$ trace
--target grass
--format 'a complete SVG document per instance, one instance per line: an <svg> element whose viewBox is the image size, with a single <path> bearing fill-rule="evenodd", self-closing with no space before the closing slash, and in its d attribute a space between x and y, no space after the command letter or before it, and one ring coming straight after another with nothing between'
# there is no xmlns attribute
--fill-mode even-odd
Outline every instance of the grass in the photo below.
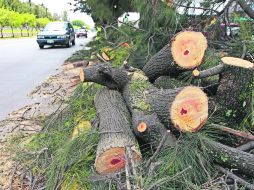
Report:
<svg viewBox="0 0 254 190"><path fill-rule="evenodd" d="M24 29L22 32L23 34L23 36L21 36L21 30L19 29L15 29L13 30L14 34L14 38L28 37L28 31L29 33L30 38L32 36L38 35L37 34L37 32L35 30L32 32ZM3 33L4 38L13 38L12 35L12 30L10 29L5 29L4 28ZM1 37L0 39L2 39Z"/></svg>
<svg viewBox="0 0 254 190"><path fill-rule="evenodd" d="M213 170L212 161L206 153L202 148L202 139L205 135L201 133L197 133L195 134L185 134L179 138L177 142L174 146L163 149L157 157L156 161L162 161L162 164L154 171L154 175L150 177L145 178L145 187L147 188L154 184L158 181L164 181L159 184L160 189L163 190L191 189L199 189L199 186L208 181L213 175ZM180 175L178 175L183 171L185 172Z"/></svg>
<svg viewBox="0 0 254 190"><path fill-rule="evenodd" d="M56 187L60 187L63 189L71 189L77 186L81 189L91 189L92 185L88 178L94 171L93 166L96 153L96 148L98 141L98 134L96 129L87 130L81 133L73 139L73 132L75 127L83 121L91 121L96 115L95 106L94 108L93 100L96 93L100 88L100 85L84 83L78 87L68 103L68 107L56 115L52 115L46 119L44 126L41 132L31 137L24 137L22 134L14 136L8 140L10 150L16 152L16 161L22 163L23 169L31 171L34 177L44 176L47 189L51 190Z"/></svg>

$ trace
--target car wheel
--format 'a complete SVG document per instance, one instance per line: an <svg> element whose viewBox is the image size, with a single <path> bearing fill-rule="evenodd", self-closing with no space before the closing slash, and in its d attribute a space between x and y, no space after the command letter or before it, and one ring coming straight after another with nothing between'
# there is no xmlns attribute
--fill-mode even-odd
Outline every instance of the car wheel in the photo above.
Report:
<svg viewBox="0 0 254 190"><path fill-rule="evenodd" d="M72 46L73 45L77 44L75 42L75 37L72 42Z"/></svg>
<svg viewBox="0 0 254 190"><path fill-rule="evenodd" d="M66 45L67 48L71 47L72 44L71 39L69 39L67 44Z"/></svg>
<svg viewBox="0 0 254 190"><path fill-rule="evenodd" d="M44 45L39 45L39 48L42 49L44 48Z"/></svg>

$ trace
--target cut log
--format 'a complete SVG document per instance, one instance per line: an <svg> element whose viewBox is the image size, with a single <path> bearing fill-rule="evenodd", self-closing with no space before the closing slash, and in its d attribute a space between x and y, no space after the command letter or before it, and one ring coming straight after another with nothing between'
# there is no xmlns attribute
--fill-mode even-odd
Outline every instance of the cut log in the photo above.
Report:
<svg viewBox="0 0 254 190"><path fill-rule="evenodd" d="M187 69L191 69L195 68L201 64L206 50L208 45L207 46L207 41L204 35L200 32L189 31L185 31L177 34L175 38L172 41L172 45L171 49L172 55L176 64L183 68Z"/></svg>
<svg viewBox="0 0 254 190"><path fill-rule="evenodd" d="M144 94L144 90L148 88L154 88L152 84L148 80L142 73L135 72L132 76L131 80L125 87L123 91L123 96L130 111L132 115L132 124L133 130L138 139L143 141L145 144L149 144L156 149L166 132L168 131L160 121L156 113L151 110L151 106L148 100ZM173 135L169 134L165 142L165 146L173 145L175 139Z"/></svg>
<svg viewBox="0 0 254 190"><path fill-rule="evenodd" d="M155 87L147 80L132 80L124 89L123 95L125 99L130 110L146 111L146 113L156 113L158 116L161 122L169 127L172 125L181 131L195 132L204 125L208 117L208 99L206 95L200 88L191 86L187 87L171 89L159 89Z"/></svg>
<svg viewBox="0 0 254 190"><path fill-rule="evenodd" d="M198 72L193 72L193 76L197 78L203 78L213 76L219 74L220 74L224 71L228 70L235 67L243 68L254 71L253 70L254 68L254 64L246 60L240 58L230 57L223 57L222 59L221 57L222 64L216 66L212 68Z"/></svg>
<svg viewBox="0 0 254 190"><path fill-rule="evenodd" d="M135 82L128 86L125 84L129 84L129 77L126 71L124 70L112 68L113 67L109 65L101 64L103 65L97 65L83 69L84 73L89 73L91 77L84 77L87 82L95 82L106 86L110 88L119 89L124 89L124 98L130 110L138 108L137 113L138 117L135 117L132 112L134 122L133 125L137 127L137 122L143 122L143 119L151 120L158 121L152 113L156 113L163 124L170 125L173 123L175 127L176 127L182 131L187 131L194 132L198 130L204 124L207 119L208 115L208 100L206 95L197 87L191 87L189 91L187 90L183 92L183 94L187 92L187 96L178 95L180 100L172 105L176 106L180 106L181 110L176 109L178 112L174 111L175 107L171 108L172 104L178 93L181 94L181 92L184 88L171 89L165 90L160 90L152 85L143 74L139 74L135 71L132 77L137 77L137 81L136 79ZM109 72L99 73L98 70L102 67L103 69L105 65L107 70L111 71ZM139 118L140 114L144 116L141 120L134 121ZM147 109L151 113L139 113L143 112ZM136 95L130 95L130 92L135 92ZM174 114L171 117L170 113L172 110ZM125 90L123 86L127 86ZM183 118L184 122L180 122ZM197 115L192 113L197 112ZM170 122L172 118L174 121ZM149 117L145 117L146 116L150 115Z"/></svg>
<svg viewBox="0 0 254 190"><path fill-rule="evenodd" d="M170 52L170 46L168 43L167 45L163 47L160 51L151 58L142 69L147 77L148 77L150 81L153 81L160 76L167 75L169 75L169 73L176 73L181 71L184 69L179 68L174 62L172 56Z"/></svg>
<svg viewBox="0 0 254 190"><path fill-rule="evenodd" d="M232 57L223 57L221 60L223 63L227 65L239 67L249 69L254 69L254 64L246 60L240 58Z"/></svg>
<svg viewBox="0 0 254 190"><path fill-rule="evenodd" d="M93 82L106 86L111 89L121 89L126 85L129 80L129 78L126 71L116 68L114 68L109 64L104 63L106 64L99 63L99 64L94 65L83 68L80 71L80 80L83 82Z"/></svg>
<svg viewBox="0 0 254 190"><path fill-rule="evenodd" d="M175 75L187 69L191 69L196 67L200 65L202 61L205 51L207 47L207 41L205 37L204 37L202 33L198 32L184 31L186 32L181 32L175 36L172 40L172 45L168 44L165 46L147 62L143 69L144 73L148 77L150 81L153 81L160 76L167 75Z"/></svg>
<svg viewBox="0 0 254 190"><path fill-rule="evenodd" d="M101 174L108 174L116 172L124 169L125 165L125 147L130 146L132 150L133 158L136 163L141 160L141 154L139 150L138 144L131 130L131 120L130 115L121 94L117 91L110 90L106 88L104 88L97 93L95 99L95 104L97 112L100 122L99 129L100 135L100 139L98 144L95 165L97 172Z"/></svg>
<svg viewBox="0 0 254 190"><path fill-rule="evenodd" d="M236 67L232 67L232 68L225 70L220 76L219 85L217 91L216 97L215 99L219 106L218 110L225 115L227 111L233 113L228 116L228 120L235 120L239 122L240 120L240 122L249 114L251 107L251 103L253 79L253 71L243 68Z"/></svg>
<svg viewBox="0 0 254 190"><path fill-rule="evenodd" d="M148 92L147 96L149 97L152 108L158 115L161 120L164 123L168 125L172 123L174 127L181 131L186 132L196 132L204 125L208 118L208 99L206 95L200 88L192 86L188 86L188 87L173 89L152 91Z"/></svg>
<svg viewBox="0 0 254 190"><path fill-rule="evenodd" d="M209 153L217 163L222 165L233 169L237 169L238 172L248 175L253 178L254 174L254 155L244 152L235 148L229 147L220 143L210 140L205 140L204 143L207 149L208 149L207 153Z"/></svg>

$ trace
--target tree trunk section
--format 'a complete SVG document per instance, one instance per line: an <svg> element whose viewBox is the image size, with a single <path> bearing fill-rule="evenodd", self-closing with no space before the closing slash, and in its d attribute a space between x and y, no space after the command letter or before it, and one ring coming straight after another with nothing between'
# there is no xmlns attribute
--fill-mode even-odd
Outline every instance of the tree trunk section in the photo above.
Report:
<svg viewBox="0 0 254 190"><path fill-rule="evenodd" d="M220 165L229 167L233 169L237 169L238 172L248 175L253 178L254 174L254 155L247 153L242 151L222 144L211 140L205 140L204 143L208 150L207 154L208 152L214 159Z"/></svg>
<svg viewBox="0 0 254 190"><path fill-rule="evenodd" d="M254 12L251 8L246 2L245 0L237 0L238 3L244 11L250 18L254 19Z"/></svg>
<svg viewBox="0 0 254 190"><path fill-rule="evenodd" d="M3 29L0 30L1 32L1 38L3 38Z"/></svg>
<svg viewBox="0 0 254 190"><path fill-rule="evenodd" d="M141 154L139 150L138 144L131 130L131 120L130 115L123 99L121 95L118 91L115 91L104 88L97 93L95 99L95 104L98 116L100 121L99 132L101 133L100 138L98 145L97 150L95 165L97 171L101 174L108 174L116 172L124 169L125 165L125 147L130 146L132 150L133 157L135 162L141 161Z"/></svg>
<svg viewBox="0 0 254 190"><path fill-rule="evenodd" d="M156 113L151 110L151 106L144 94L144 91L148 88L153 88L153 85L148 82L148 78L142 74L135 72L132 77L131 81L126 85L123 91L123 96L126 102L127 106L131 112L132 116L132 124L133 130L138 139L142 140L144 143L149 144L154 148L157 148L163 137L167 133L167 129L164 126L160 121ZM165 146L173 144L175 140L174 136L170 132L170 134L165 142Z"/></svg>
<svg viewBox="0 0 254 190"><path fill-rule="evenodd" d="M167 45L163 47L160 51L151 58L143 68L143 70L145 74L149 79L151 81L153 81L159 77L164 75L168 75L171 73L178 73L183 70L182 68L178 67L179 66L174 63L171 53L170 46L168 43Z"/></svg>
<svg viewBox="0 0 254 190"><path fill-rule="evenodd" d="M11 27L12 33L12 37L14 38L15 37L14 34L13 27Z"/></svg>
<svg viewBox="0 0 254 190"><path fill-rule="evenodd" d="M226 66L228 67L220 76L219 86L218 87L216 97L216 103L218 103L220 112L224 112L224 116L227 111L230 111L232 114L229 119L240 121L242 121L245 116L247 115L250 110L251 104L251 98L252 94L251 92L253 81L253 71L248 69Z"/></svg>
<svg viewBox="0 0 254 190"><path fill-rule="evenodd" d="M129 80L129 78L126 71L120 69L114 68L109 64L100 63L95 65L86 67L81 69L80 72L80 78L82 82L93 82L106 86L110 89L117 89L121 90L127 83Z"/></svg>
<svg viewBox="0 0 254 190"><path fill-rule="evenodd" d="M187 87L172 89L162 90L152 90L148 91L146 95L149 99L149 101L152 106L152 110L156 112L162 122L169 127L173 125L177 129L184 132L196 132L204 125L208 118L208 99L206 95L200 88L192 86L187 86Z"/></svg>

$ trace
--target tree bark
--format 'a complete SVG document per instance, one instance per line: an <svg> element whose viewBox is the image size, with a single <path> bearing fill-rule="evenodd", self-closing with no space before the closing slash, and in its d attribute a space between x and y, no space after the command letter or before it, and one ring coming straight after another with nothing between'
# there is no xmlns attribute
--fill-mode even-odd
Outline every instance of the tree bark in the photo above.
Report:
<svg viewBox="0 0 254 190"><path fill-rule="evenodd" d="M174 63L171 53L170 46L168 43L167 45L163 47L160 51L151 58L143 68L143 70L145 74L149 79L151 81L153 81L159 77L159 76L168 75L171 73L178 73L184 70L178 66L178 65Z"/></svg>
<svg viewBox="0 0 254 190"><path fill-rule="evenodd" d="M254 174L254 155L244 152L235 148L229 147L220 143L210 140L205 140L204 142L205 146L208 150L207 151L213 158L218 164L229 167L233 169L237 169L238 171L239 172L248 175L253 178Z"/></svg>
<svg viewBox="0 0 254 190"><path fill-rule="evenodd" d="M252 91L251 90L253 82L253 72L254 71L243 68L234 67L226 66L227 67L231 67L227 69L222 73L221 72L219 83L215 100L219 105L220 109L224 114L228 111L232 112L231 119L235 119L241 122L244 117L245 117L249 110L251 105L251 95Z"/></svg>
<svg viewBox="0 0 254 190"><path fill-rule="evenodd" d="M190 83L181 81L176 79L169 76L161 76L155 80L154 85L158 88L168 89L172 89L182 87L188 85L190 85Z"/></svg>
<svg viewBox="0 0 254 190"><path fill-rule="evenodd" d="M95 97L95 104L97 112L100 122L99 129L100 135L100 139L98 144L95 165L97 171L101 174L107 174L116 172L125 168L125 147L130 146L132 150L133 157L135 162L141 161L141 154L139 150L138 144L131 130L131 120L130 115L123 99L121 95L118 91L115 91L104 88L97 93Z"/></svg>
<svg viewBox="0 0 254 190"><path fill-rule="evenodd" d="M254 19L254 12L251 8L246 2L245 0L237 0L237 2L248 16L253 19Z"/></svg>
<svg viewBox="0 0 254 190"><path fill-rule="evenodd" d="M3 29L2 28L0 29L1 33L1 38L3 38Z"/></svg>
<svg viewBox="0 0 254 190"><path fill-rule="evenodd" d="M13 27L11 27L12 33L12 37L14 38L15 37L14 34Z"/></svg>
<svg viewBox="0 0 254 190"><path fill-rule="evenodd" d="M172 125L178 129L182 131L187 131L194 132L198 130L205 123L208 116L208 99L206 95L197 87L189 87L170 89L165 90L156 88L146 79L140 79L140 78L131 81L124 90L124 96L128 106L130 110L146 111L146 113L156 113L161 121L167 128L171 128Z"/></svg>
<svg viewBox="0 0 254 190"><path fill-rule="evenodd" d="M127 106L131 112L132 116L132 127L134 132L138 139L142 140L143 142L148 143L154 148L157 148L163 137L167 132L167 130L164 126L160 121L156 113L151 110L151 105L148 101L144 94L144 90L148 88L154 88L153 85L148 82L148 78L141 74L137 72L135 72L132 77L131 81L126 85L123 91L123 96L126 102ZM174 144L175 138L170 132L164 144L165 146Z"/></svg>
<svg viewBox="0 0 254 190"><path fill-rule="evenodd" d="M109 64L104 63L100 63L95 65L82 68L80 72L80 78L82 82L93 82L106 86L111 89L120 89L120 90L126 85L129 80L129 78L126 71L122 70L123 69L114 68Z"/></svg>

